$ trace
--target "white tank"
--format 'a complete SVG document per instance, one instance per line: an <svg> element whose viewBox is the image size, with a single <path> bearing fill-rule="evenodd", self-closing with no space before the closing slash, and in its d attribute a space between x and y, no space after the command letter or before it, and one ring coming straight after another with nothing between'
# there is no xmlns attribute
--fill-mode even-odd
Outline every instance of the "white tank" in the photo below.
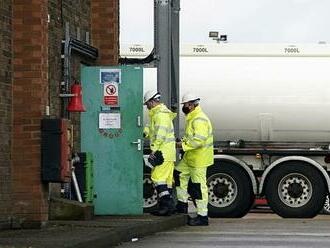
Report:
<svg viewBox="0 0 330 248"><path fill-rule="evenodd" d="M326 44L295 45L279 44L228 44L196 45L185 45L181 47L180 66L180 87L181 95L188 91L192 92L201 98L201 106L211 119L214 128L215 140L221 141L242 139L248 141L306 141L310 142L323 141L330 141L330 46ZM122 57L139 57L146 56L151 50L151 46L128 45L122 47L121 53ZM156 68L146 68L144 73L145 83L145 91L156 87ZM184 122L182 111L180 116L181 127Z"/></svg>

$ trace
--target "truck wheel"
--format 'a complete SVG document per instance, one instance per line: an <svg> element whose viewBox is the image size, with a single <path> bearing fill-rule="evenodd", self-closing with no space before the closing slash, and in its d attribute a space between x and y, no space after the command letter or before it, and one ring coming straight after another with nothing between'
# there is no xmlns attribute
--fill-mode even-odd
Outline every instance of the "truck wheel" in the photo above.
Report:
<svg viewBox="0 0 330 248"><path fill-rule="evenodd" d="M251 181L244 169L237 165L225 161L221 161L208 168L207 178L207 182L209 193L208 206L209 216L212 217L235 218L243 217L250 209L254 201L254 196Z"/></svg>
<svg viewBox="0 0 330 248"><path fill-rule="evenodd" d="M326 193L324 182L320 173L314 168L312 166L305 163L293 162L288 162L274 169L267 179L267 182L265 190L267 200L273 211L284 218L311 218L317 215L324 205Z"/></svg>
<svg viewBox="0 0 330 248"><path fill-rule="evenodd" d="M325 214L330 214L330 198L329 193L326 197L325 203L323 207L323 211L321 211Z"/></svg>
<svg viewBox="0 0 330 248"><path fill-rule="evenodd" d="M151 179L150 174L144 174L143 187L143 196L144 200L143 211L146 213L152 212L152 211L156 210L158 201L157 198L157 192L153 184Z"/></svg>

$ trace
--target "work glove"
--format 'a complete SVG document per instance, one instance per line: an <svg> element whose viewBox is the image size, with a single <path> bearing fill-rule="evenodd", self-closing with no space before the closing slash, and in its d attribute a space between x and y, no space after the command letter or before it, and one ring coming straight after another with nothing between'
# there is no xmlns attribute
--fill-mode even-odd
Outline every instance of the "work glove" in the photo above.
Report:
<svg viewBox="0 0 330 248"><path fill-rule="evenodd" d="M148 162L153 166L155 166L160 165L164 163L164 159L163 155L161 151L156 151L156 152L149 155Z"/></svg>
<svg viewBox="0 0 330 248"><path fill-rule="evenodd" d="M176 148L180 148L178 149L182 148L182 140L178 138L176 138Z"/></svg>

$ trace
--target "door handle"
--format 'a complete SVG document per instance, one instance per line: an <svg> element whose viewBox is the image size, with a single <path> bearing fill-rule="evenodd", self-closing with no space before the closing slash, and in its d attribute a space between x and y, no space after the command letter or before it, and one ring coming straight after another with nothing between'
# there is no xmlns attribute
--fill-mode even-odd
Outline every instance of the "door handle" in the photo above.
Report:
<svg viewBox="0 0 330 248"><path fill-rule="evenodd" d="M142 143L141 139L137 139L137 141L134 141L130 143L132 144L136 144L137 146L137 150L140 151L142 147Z"/></svg>
<svg viewBox="0 0 330 248"><path fill-rule="evenodd" d="M141 127L141 116L137 116L137 126L140 127Z"/></svg>

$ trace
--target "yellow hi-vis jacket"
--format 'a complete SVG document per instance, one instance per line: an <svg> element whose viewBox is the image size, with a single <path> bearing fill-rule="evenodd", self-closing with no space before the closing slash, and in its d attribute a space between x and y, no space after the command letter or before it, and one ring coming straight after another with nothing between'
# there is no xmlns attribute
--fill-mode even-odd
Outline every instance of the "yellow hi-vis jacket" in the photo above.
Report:
<svg viewBox="0 0 330 248"><path fill-rule="evenodd" d="M185 134L182 140L182 146L184 153L183 159L190 165L196 167L206 167L212 165L214 162L213 137L212 130L213 132L212 125L209 119L206 115L202 110L200 106L198 106L186 116Z"/></svg>
<svg viewBox="0 0 330 248"><path fill-rule="evenodd" d="M150 148L153 153L158 150L163 153L164 161L175 161L176 159L175 137L174 133L173 120L176 116L176 113L171 112L164 104L160 104L149 110L150 126L144 129L145 136L150 139Z"/></svg>

